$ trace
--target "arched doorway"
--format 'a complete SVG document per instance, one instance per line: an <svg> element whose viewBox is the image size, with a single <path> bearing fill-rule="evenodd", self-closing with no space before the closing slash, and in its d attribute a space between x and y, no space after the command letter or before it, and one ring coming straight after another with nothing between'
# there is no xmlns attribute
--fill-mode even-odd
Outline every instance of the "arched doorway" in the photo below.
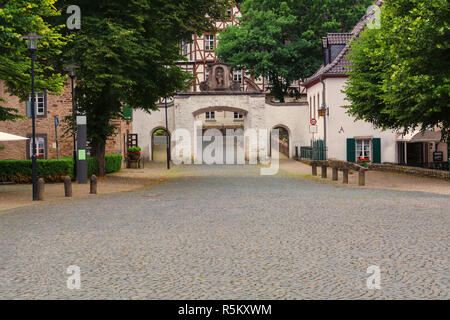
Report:
<svg viewBox="0 0 450 320"><path fill-rule="evenodd" d="M158 127L153 130L151 134L151 158L153 162L167 162L167 136L169 136L169 149L170 147L170 133L167 133L166 129L162 127Z"/></svg>
<svg viewBox="0 0 450 320"><path fill-rule="evenodd" d="M198 109L193 112L194 121L202 123L202 130L195 133L198 137L200 133L204 139L200 150L203 155L203 162L207 163L205 156L210 154L215 159L217 164L235 164L245 162L244 136L244 132L246 125L248 111L238 108L223 106L217 106ZM215 142L218 141L222 144L221 151L222 157L216 157L216 152L210 152L215 149L219 145Z"/></svg>
<svg viewBox="0 0 450 320"><path fill-rule="evenodd" d="M272 128L272 130L277 129L278 129L279 133L279 142L278 140L279 149L280 159L286 159L290 157L290 140L289 131L287 127L282 125L277 125Z"/></svg>

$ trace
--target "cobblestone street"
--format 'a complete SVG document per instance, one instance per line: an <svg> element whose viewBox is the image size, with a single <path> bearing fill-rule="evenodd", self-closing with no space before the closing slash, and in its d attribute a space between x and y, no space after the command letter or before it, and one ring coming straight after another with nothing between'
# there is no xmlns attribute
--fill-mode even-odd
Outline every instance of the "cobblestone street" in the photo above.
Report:
<svg viewBox="0 0 450 320"><path fill-rule="evenodd" d="M173 169L164 183L139 191L97 197L14 209L0 214L0 299L9 299L222 299L449 299L449 236L450 196L436 194L349 187L313 181L282 172L275 176L260 176L257 166L181 166ZM381 290L369 290L366 286L367 268L372 265L381 266ZM81 268L81 290L68 290L66 268L75 264Z"/></svg>

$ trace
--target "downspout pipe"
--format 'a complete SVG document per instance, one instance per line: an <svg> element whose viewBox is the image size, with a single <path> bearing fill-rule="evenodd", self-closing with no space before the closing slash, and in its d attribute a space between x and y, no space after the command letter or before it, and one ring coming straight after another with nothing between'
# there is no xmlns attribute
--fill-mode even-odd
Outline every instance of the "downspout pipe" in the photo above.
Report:
<svg viewBox="0 0 450 320"><path fill-rule="evenodd" d="M329 159L327 157L327 119L328 111L326 105L326 86L323 77L323 75L320 75L320 81L323 87L322 100L322 104L321 109L325 109L324 122L324 140L323 144L324 158L325 160Z"/></svg>

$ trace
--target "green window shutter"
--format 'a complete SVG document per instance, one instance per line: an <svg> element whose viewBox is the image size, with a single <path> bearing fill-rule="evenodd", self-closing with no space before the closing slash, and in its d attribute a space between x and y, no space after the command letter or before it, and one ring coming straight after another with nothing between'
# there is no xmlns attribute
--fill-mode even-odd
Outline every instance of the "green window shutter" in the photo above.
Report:
<svg viewBox="0 0 450 320"><path fill-rule="evenodd" d="M123 119L126 120L132 120L132 109L129 105L123 107Z"/></svg>
<svg viewBox="0 0 450 320"><path fill-rule="evenodd" d="M356 162L355 138L348 138L347 141L347 161L350 162Z"/></svg>
<svg viewBox="0 0 450 320"><path fill-rule="evenodd" d="M373 163L381 163L381 139L379 138L375 138L372 140L373 152Z"/></svg>

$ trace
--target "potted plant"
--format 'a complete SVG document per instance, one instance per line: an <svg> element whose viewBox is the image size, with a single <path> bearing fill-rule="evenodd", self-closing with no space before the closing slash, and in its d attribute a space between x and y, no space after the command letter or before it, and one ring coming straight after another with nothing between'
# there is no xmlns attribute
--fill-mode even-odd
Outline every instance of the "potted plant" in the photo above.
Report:
<svg viewBox="0 0 450 320"><path fill-rule="evenodd" d="M128 150L128 158L131 160L139 160L141 155L141 148L139 147L130 147Z"/></svg>
<svg viewBox="0 0 450 320"><path fill-rule="evenodd" d="M370 162L370 159L367 157L359 157L357 163L362 166L365 167L367 167Z"/></svg>

